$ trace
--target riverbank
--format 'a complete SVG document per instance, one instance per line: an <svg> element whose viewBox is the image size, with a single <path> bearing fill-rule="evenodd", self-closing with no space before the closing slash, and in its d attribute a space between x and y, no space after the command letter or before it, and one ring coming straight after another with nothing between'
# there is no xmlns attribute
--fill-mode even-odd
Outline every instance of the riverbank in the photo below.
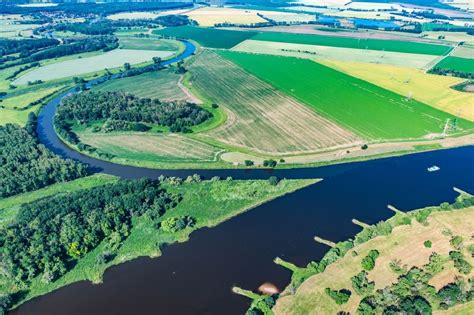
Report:
<svg viewBox="0 0 474 315"><path fill-rule="evenodd" d="M162 222L170 218L190 216L194 218L195 222L193 226L178 231L168 232L157 228L155 222L147 216L133 218L132 227L127 238L122 243L112 259L105 263L97 263L98 257L106 251L107 241L105 240L98 246L78 260L72 269L60 278L53 282L45 283L39 275L26 288L10 282L5 282L5 277L0 277L1 282L0 289L5 293L21 292L15 305L15 307L35 297L40 296L72 283L80 281L88 280L94 283L100 283L104 273L108 268L143 256L156 257L161 255L164 246L179 242L184 242L189 239L191 233L201 228L214 226L252 208L315 183L319 180L281 180L276 186L266 180L241 181L237 180L220 180L200 181L195 179L177 185L178 179L165 180L163 186L169 193L181 195L182 199L175 208L166 212L160 220Z"/></svg>
<svg viewBox="0 0 474 315"><path fill-rule="evenodd" d="M405 213L389 206L396 214L386 221L364 227L352 240L335 243L321 261L308 264L304 269L279 259L274 261L293 272L291 284L280 294L269 299L258 295L246 295L254 300L251 307L260 308L268 314L335 313L341 311L353 313L364 310L369 313L381 312L388 307L398 307L405 311L415 299L428 311L444 311L456 306L456 310L472 310L468 293L470 285L468 279L473 276L474 248L470 233L473 229L474 197L457 189L460 195L453 204L444 203L440 205L411 211ZM416 290L405 291L401 288L408 285ZM382 297L382 291L389 296L388 300ZM447 292L457 292L454 296Z"/></svg>

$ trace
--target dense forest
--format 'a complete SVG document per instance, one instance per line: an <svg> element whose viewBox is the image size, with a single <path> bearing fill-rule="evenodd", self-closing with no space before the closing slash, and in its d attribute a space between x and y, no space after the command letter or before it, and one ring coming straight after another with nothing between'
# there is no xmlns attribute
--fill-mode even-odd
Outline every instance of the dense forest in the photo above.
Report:
<svg viewBox="0 0 474 315"><path fill-rule="evenodd" d="M48 149L38 142L34 134L34 114L31 114L29 123L25 129L15 125L9 124L0 127L0 198L35 190L54 183L68 181L86 175L87 171L85 166L70 160L65 160L51 153Z"/></svg>
<svg viewBox="0 0 474 315"><path fill-rule="evenodd" d="M176 102L162 102L157 99L141 98L132 95L119 92L96 92L90 91L72 96L64 101L58 110L55 123L60 129L67 130L69 124L73 122L82 124L102 120L107 120L103 127L102 131L125 130L135 130L137 123L156 124L169 127L171 132L189 132L191 126L197 125L205 121L213 115L204 109L192 103L178 101Z"/></svg>
<svg viewBox="0 0 474 315"><path fill-rule="evenodd" d="M147 179L123 181L73 193L55 196L43 199L21 207L14 223L0 231L0 246L2 254L2 269L6 271L9 277L18 283L26 283L41 274L44 282L52 282L69 270L75 261L98 246L105 238L107 243L104 250L97 263L105 263L112 258L115 251L129 234L132 226L132 217L146 214L154 221L180 201L181 196L170 194L160 187L160 182Z"/></svg>

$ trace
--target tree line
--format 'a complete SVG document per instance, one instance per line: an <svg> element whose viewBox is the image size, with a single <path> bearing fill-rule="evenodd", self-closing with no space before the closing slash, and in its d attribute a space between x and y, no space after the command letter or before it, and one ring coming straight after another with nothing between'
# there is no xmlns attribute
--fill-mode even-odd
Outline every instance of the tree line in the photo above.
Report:
<svg viewBox="0 0 474 315"><path fill-rule="evenodd" d="M27 63L37 62L46 59L56 58L64 56L87 52L101 50L108 51L118 47L118 39L114 36L105 35L107 36L98 36L90 37L78 40L73 39L65 40L64 44L41 50L32 53L28 55L24 55L23 57L19 57L15 60L6 64L0 65L0 69L1 69Z"/></svg>
<svg viewBox="0 0 474 315"><path fill-rule="evenodd" d="M46 38L34 39L16 39L0 38L0 56L4 56L12 54L19 53L21 58L42 49L58 45L59 41L55 39ZM5 62L8 58L3 57L0 62Z"/></svg>
<svg viewBox="0 0 474 315"><path fill-rule="evenodd" d="M0 197L6 197L38 189L54 183L68 181L83 176L87 174L87 167L71 160L65 160L54 154L41 144L37 140L34 134L35 127L34 114L31 114L26 128L22 128L16 125L8 124L4 126L0 126Z"/></svg>

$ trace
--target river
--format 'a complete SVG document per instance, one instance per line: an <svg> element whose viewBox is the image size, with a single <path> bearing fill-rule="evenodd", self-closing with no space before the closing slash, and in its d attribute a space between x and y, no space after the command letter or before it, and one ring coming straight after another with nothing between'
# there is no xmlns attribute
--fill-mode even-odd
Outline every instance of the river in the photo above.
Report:
<svg viewBox="0 0 474 315"><path fill-rule="evenodd" d="M46 105L39 116L38 132L41 142L58 154L88 163L98 170L126 178L137 178L145 176L155 178L160 175L184 176L196 173L208 178L214 176L241 178L267 178L270 174L290 178L325 178L321 182L263 205L210 229L203 229L193 232L188 242L169 246L163 250L163 256L155 259L142 258L110 268L105 274L103 284L96 285L86 282L72 284L42 297L36 298L18 308L12 314L179 314L243 314L250 301L231 292L231 286L236 285L246 289L256 289L262 282L269 281L282 288L289 282L290 272L271 262L277 256L298 264L305 264L311 260L321 258L329 248L312 240L315 235L337 242L351 237L361 229L350 221L355 218L370 224L389 218L393 213L385 207L390 203L403 211L453 200L457 194L452 190L454 186L474 194L474 146L414 154L397 157L314 168L279 170L182 170L164 171L118 165L84 156L66 147L57 137L52 128L52 120L59 98ZM441 171L429 173L426 168L433 165L439 166Z"/></svg>

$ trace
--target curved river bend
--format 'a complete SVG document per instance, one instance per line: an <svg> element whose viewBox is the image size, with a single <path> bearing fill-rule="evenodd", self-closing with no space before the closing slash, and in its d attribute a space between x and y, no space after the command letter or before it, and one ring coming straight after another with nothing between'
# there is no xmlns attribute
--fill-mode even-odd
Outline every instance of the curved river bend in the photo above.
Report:
<svg viewBox="0 0 474 315"><path fill-rule="evenodd" d="M57 138L52 125L53 116L60 97L48 104L39 115L38 133L42 142L55 153L87 163L99 170L126 178L155 177L160 175L181 176L198 173L206 177L215 176L241 178L267 178L271 172L279 177L296 178L324 177L324 181L268 203L210 229L204 229L194 232L188 242L172 245L164 249L164 256L154 259L140 258L128 263L113 267L105 273L103 285L93 285L88 282L75 283L44 296L36 298L11 313L16 314L184 314L243 314L249 303L247 299L231 293L231 286L236 285L249 289L256 289L262 282L271 281L282 289L289 281L290 273L272 262L276 255L298 264L305 264L311 260L321 258L328 248L313 241L315 235L337 242L349 238L359 231L359 227L350 222L354 217L370 225L393 215L385 206L392 203L396 208L407 210L453 200L457 194L451 189L455 186L474 194L474 146L415 154L398 157L315 168L267 171L263 170L155 170L118 165L88 157L68 148ZM426 168L437 164L442 170L432 173L427 172ZM194 47L188 43L186 53L192 54Z"/></svg>

